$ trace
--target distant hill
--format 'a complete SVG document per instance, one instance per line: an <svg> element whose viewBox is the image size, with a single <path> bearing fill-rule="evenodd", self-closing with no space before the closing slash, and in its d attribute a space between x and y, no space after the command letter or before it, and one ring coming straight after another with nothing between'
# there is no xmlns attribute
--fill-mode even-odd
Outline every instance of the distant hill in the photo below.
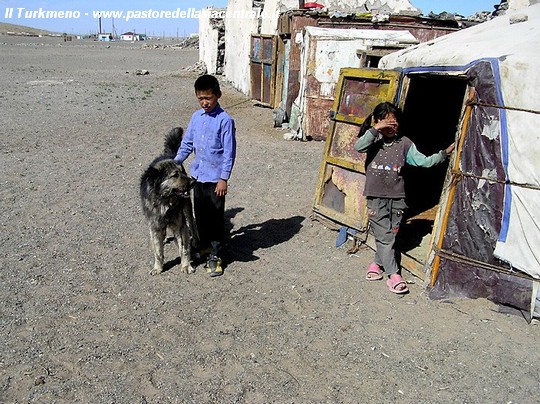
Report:
<svg viewBox="0 0 540 404"><path fill-rule="evenodd" d="M58 33L40 29L19 25L1 22L0 23L0 34L6 35L11 34L24 35L33 36L57 35L62 33Z"/></svg>

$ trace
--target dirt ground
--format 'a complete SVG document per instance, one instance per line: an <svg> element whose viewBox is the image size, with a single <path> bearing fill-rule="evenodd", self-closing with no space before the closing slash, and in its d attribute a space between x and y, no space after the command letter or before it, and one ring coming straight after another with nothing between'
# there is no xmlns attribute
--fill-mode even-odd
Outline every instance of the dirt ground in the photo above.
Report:
<svg viewBox="0 0 540 404"><path fill-rule="evenodd" d="M373 255L366 247L352 257L335 245L337 233L309 219L324 144L283 140L283 130L272 128L272 110L257 107L224 81L222 105L237 119L238 155L227 198L227 216L230 233L225 274L211 279L201 267L193 275L181 274L172 242L167 247L168 270L159 276L148 275L153 263L148 232L139 206L138 180L146 165L161 151L164 135L172 126L185 126L197 105L191 88L196 74L182 69L197 62L197 50L142 49L140 44L103 43L0 36L1 239L0 330L0 403L362 403L367 402L532 403L540 396L538 325L529 325L521 316L501 313L498 306L484 300L429 301L420 281L407 273L411 293L402 298L390 293L383 282L365 282L364 269ZM137 68L150 70L148 75L135 75Z"/></svg>

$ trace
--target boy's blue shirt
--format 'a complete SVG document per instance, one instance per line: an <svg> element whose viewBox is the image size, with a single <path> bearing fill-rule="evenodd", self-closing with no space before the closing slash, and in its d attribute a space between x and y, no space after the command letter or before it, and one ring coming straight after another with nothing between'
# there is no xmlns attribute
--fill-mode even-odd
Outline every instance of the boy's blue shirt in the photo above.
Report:
<svg viewBox="0 0 540 404"><path fill-rule="evenodd" d="M199 182L208 182L217 183L219 179L228 180L235 161L236 149L235 124L233 118L222 109L219 104L211 112L205 113L203 109L196 111L192 116L174 161L181 163L193 152L194 159L190 167L190 174Z"/></svg>

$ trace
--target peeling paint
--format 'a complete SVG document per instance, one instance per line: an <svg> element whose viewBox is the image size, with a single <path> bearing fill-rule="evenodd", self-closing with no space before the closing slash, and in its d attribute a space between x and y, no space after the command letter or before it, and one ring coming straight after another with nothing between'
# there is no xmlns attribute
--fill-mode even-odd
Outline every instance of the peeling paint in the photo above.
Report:
<svg viewBox="0 0 540 404"><path fill-rule="evenodd" d="M320 86L320 95L323 97L333 98L334 96L336 83L321 83Z"/></svg>
<svg viewBox="0 0 540 404"><path fill-rule="evenodd" d="M359 67L361 63L357 53L359 49L364 50L374 43L383 48L387 46L397 46L404 47L417 41L411 33L405 30L385 30L381 31L369 29L335 29L306 26L304 30L303 44L301 58L299 105L303 117L301 130L304 136L316 139L326 139L329 127L328 120L320 118L327 116L327 111L331 110L335 94L335 90L341 69L345 67Z"/></svg>
<svg viewBox="0 0 540 404"><path fill-rule="evenodd" d="M495 179L497 174L495 169L484 169L481 176L485 178L493 178ZM489 181L485 179L480 179L477 186L477 189L480 189L488 182L492 183L496 181Z"/></svg>
<svg viewBox="0 0 540 404"><path fill-rule="evenodd" d="M481 135L486 137L491 140L496 140L499 136L499 120L495 117L490 115L489 120L490 122L484 126Z"/></svg>

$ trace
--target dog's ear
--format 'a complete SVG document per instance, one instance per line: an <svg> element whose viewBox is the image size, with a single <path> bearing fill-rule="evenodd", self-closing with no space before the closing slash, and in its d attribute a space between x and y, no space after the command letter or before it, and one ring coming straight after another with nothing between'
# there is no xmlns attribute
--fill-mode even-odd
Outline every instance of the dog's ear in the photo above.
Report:
<svg viewBox="0 0 540 404"><path fill-rule="evenodd" d="M160 170L159 170L154 166L152 165L151 164L143 174L143 178L149 183L161 182L160 175Z"/></svg>
<svg viewBox="0 0 540 404"><path fill-rule="evenodd" d="M195 185L196 181L195 179L191 177L190 179L189 188L192 189Z"/></svg>

